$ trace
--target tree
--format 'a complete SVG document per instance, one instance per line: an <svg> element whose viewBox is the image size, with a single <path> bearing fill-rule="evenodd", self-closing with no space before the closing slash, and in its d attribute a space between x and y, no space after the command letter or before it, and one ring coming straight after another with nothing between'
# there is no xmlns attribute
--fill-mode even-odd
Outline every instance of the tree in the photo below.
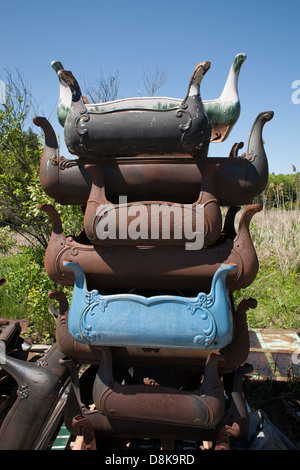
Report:
<svg viewBox="0 0 300 470"><path fill-rule="evenodd" d="M48 218L38 208L39 203L51 203L55 205L54 201L45 195L40 185L39 174L39 168L43 142L43 138L27 126L35 105L28 83L18 70L16 76L7 72L6 85L5 104L0 107L0 226L4 231L5 240L0 234L0 243L4 244L6 239L9 244L8 227L14 233L18 233L34 246L40 246L47 247L51 229L51 224ZM67 214L69 210L78 217L80 209L64 207L61 210L63 221L68 219Z"/></svg>
<svg viewBox="0 0 300 470"><path fill-rule="evenodd" d="M119 79L119 71L110 74L106 77L103 74L101 69L101 77L91 82L84 81L84 92L92 103L98 103L112 101L118 98L120 84ZM161 87L167 82L168 70L159 69L158 66L154 72L148 69L143 69L143 82L146 96L154 96ZM134 90L137 96L141 96L142 93L139 88Z"/></svg>
<svg viewBox="0 0 300 470"><path fill-rule="evenodd" d="M40 159L40 145L38 137L31 129L25 130L25 124L30 112L32 101L31 90L21 74L18 70L16 80L12 74L7 72L6 81L6 93L5 102L0 111L0 204L1 226L8 226L14 231L21 234L31 242L36 241L44 245L46 233L44 229L36 230L36 224L41 225L41 221L36 219L30 220L30 192L28 188L36 178Z"/></svg>
<svg viewBox="0 0 300 470"><path fill-rule="evenodd" d="M156 68L155 72L154 73L150 70L148 69L144 70L143 80L146 91L148 96L154 96L157 91L166 83L168 74L169 72L166 70Z"/></svg>
<svg viewBox="0 0 300 470"><path fill-rule="evenodd" d="M5 97L2 88L1 100L5 99L4 105L0 105L0 245L7 240L7 247L10 243L10 238L7 231L9 227L13 233L18 233L34 246L40 246L47 247L51 229L51 224L47 217L38 210L39 203L50 203L56 206L58 205L44 193L40 185L39 176L39 168L43 142L43 137L33 131L29 124L33 115L37 113L37 104L33 96L28 82L17 69L15 75L7 70L5 80L0 82L6 84ZM92 102L103 102L116 100L119 90L119 71L106 77L101 72L101 77L93 83L85 85L87 94ZM82 226L83 217L79 207L65 206L59 206L58 210L60 214L65 230L77 230ZM144 84L148 95L152 97L165 82L168 72L156 69L155 73L144 71Z"/></svg>
<svg viewBox="0 0 300 470"><path fill-rule="evenodd" d="M96 103L111 101L115 100L117 98L119 90L119 71L117 71L113 74L110 74L105 78L101 70L101 77L97 79L92 82L84 82L85 92L91 102Z"/></svg>

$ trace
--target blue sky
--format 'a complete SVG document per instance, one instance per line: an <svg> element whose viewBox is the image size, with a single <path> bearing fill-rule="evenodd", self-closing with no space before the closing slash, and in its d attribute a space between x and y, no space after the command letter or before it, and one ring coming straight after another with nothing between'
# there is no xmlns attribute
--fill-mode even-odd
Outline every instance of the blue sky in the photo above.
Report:
<svg viewBox="0 0 300 470"><path fill-rule="evenodd" d="M287 174L292 172L292 163L300 172L300 104L292 103L293 82L300 79L300 1L275 2L268 0L203 2L199 0L184 1L180 0L122 1L113 0L59 1L43 2L35 0L22 1L12 0L0 4L0 39L1 43L0 78L5 77L5 68L13 71L17 67L30 82L34 96L39 105L39 114L48 118L59 136L63 139L63 130L56 119L56 108L58 97L58 80L50 65L51 60L60 60L66 69L71 70L81 85L84 79L92 81L103 72L104 76L119 71L120 81L119 96L123 98L134 96L138 85L142 83L143 69L165 69L169 71L166 84L159 91L159 95L181 98L185 96L190 77L196 63L205 60L211 61L211 67L201 83L201 95L203 99L217 98L222 91L230 66L235 55L240 52L247 53L247 59L242 67L239 80L239 93L242 108L240 118L228 139L223 143L210 145L209 156L227 157L233 142L246 141L253 122L259 112L274 110L274 119L265 125L263 134L270 172ZM62 154L67 157L67 153L62 145Z"/></svg>

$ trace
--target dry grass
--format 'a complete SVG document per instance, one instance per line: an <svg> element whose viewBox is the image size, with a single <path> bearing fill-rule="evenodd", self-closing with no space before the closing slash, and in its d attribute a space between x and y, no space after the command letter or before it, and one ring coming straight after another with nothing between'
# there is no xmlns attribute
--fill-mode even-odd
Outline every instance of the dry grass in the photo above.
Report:
<svg viewBox="0 0 300 470"><path fill-rule="evenodd" d="M259 260L261 264L275 264L283 273L287 273L298 270L300 265L300 209L292 210L272 209L274 210L264 210L260 213L256 214L251 225L251 234L257 253Z"/></svg>
<svg viewBox="0 0 300 470"><path fill-rule="evenodd" d="M248 323L250 327L261 327L284 328L300 330L300 209L288 210L273 209L261 211L254 216L250 225L250 233L258 256L260 267L257 277L250 286L234 293L237 304L243 298L254 297L258 303L257 308L248 312ZM238 225L240 214L236 221Z"/></svg>
<svg viewBox="0 0 300 470"><path fill-rule="evenodd" d="M300 267L300 209L289 210L283 209L264 209L253 216L250 225L250 234L257 253L258 258L261 265L271 265L273 264L283 272L297 271ZM236 215L235 224L235 228L237 229L243 210L242 208Z"/></svg>

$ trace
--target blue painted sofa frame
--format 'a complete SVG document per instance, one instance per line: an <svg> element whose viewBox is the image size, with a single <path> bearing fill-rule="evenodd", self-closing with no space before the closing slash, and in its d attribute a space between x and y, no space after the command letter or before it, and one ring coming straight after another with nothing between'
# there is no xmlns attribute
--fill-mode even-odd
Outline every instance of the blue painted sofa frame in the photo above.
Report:
<svg viewBox="0 0 300 470"><path fill-rule="evenodd" d="M212 279L210 294L199 293L197 297L191 298L167 295L148 297L132 294L102 295L96 290L88 291L84 272L78 264L73 262L65 262L64 265L75 272L75 284L69 314L68 326L70 334L75 341L96 346L151 347L217 350L224 347L230 343L233 333L232 307L226 285L226 275L236 269L236 265L221 265Z"/></svg>

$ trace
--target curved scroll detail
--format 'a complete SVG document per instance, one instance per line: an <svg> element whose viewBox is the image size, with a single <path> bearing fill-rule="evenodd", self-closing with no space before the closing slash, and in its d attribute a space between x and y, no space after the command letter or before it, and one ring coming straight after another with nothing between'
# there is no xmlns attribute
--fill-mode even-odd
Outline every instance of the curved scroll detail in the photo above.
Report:
<svg viewBox="0 0 300 470"><path fill-rule="evenodd" d="M0 450L31 450L36 449L41 438L41 430L46 422L47 423L52 415L53 410L61 398L62 392L68 383L68 371L60 362L64 355L55 343L47 352L47 353L36 362L31 362L18 359L12 356L5 356L5 363L1 363L1 368L13 377L18 384L17 397L6 416L1 424L0 433Z"/></svg>
<svg viewBox="0 0 300 470"><path fill-rule="evenodd" d="M208 100L203 100L204 109L209 118L212 130L211 135L211 141L216 142L220 142L225 141L239 117L240 113L240 103L238 93L238 80L241 67L246 58L246 54L239 52L235 57L230 69L223 91L218 99ZM133 105L142 107L143 106L149 109L157 108L166 109L171 109L180 106L182 107L190 91L190 86L185 100L175 98L155 97L137 98L122 100L118 100L107 103L91 104L89 107L90 111L105 112L117 109L125 109ZM66 119L71 107L72 97L71 91L66 83L58 72L64 68L61 62L52 60L51 65L57 74L59 81L59 99L57 113L60 124L64 127Z"/></svg>
<svg viewBox="0 0 300 470"><path fill-rule="evenodd" d="M76 131L79 136L83 136L88 133L88 129L85 125L85 123L89 122L90 118L88 114L86 113L85 113L82 115L77 117L74 122L74 127Z"/></svg>
<svg viewBox="0 0 300 470"><path fill-rule="evenodd" d="M182 107L177 111L176 116L180 119L184 116L186 116L187 120L185 124L181 123L178 128L182 133L181 140L182 144L184 141L185 133L191 128L192 124L193 118L191 114L188 110L183 107Z"/></svg>
<svg viewBox="0 0 300 470"><path fill-rule="evenodd" d="M205 361L210 352L209 349L196 348L192 349L142 348L125 348L117 347L112 350L114 362L125 367L133 363L137 365L147 367L164 366L187 370L198 370L202 372L204 367ZM243 299L233 314L234 325L233 328L233 336L231 342L224 348L220 350L224 360L218 366L220 373L232 373L237 367L245 362L249 353L249 335L247 323L247 308L255 308L256 302L252 299ZM57 318L56 338L59 349L67 356L74 359L76 363L96 364L100 365L102 358L101 351L101 347L75 341L70 334L68 327L68 319L69 309L62 306L56 314ZM52 312L54 307L50 307Z"/></svg>
<svg viewBox="0 0 300 470"><path fill-rule="evenodd" d="M59 70L58 75L60 79L70 87L72 97L71 106L64 125L64 131L66 144L70 152L85 160L91 157L95 158L125 156L135 156L145 153L153 155L161 155L178 153L187 154L199 157L206 157L211 133L209 121L203 107L199 89L202 78L210 67L210 62L202 62L196 66L189 85L187 96L182 103L178 103L175 107L159 108L158 106L150 108L144 105L140 106L141 99L130 99L118 110L118 101L114 102L113 108L110 104L95 105L85 104L77 81L71 71ZM142 99L142 103L150 101Z"/></svg>
<svg viewBox="0 0 300 470"><path fill-rule="evenodd" d="M65 261L78 263L86 275L89 289L108 288L114 288L117 284L119 289L129 289L136 288L147 289L150 285L154 289L173 289L198 290L199 284L204 292L208 292L211 287L212 278L221 264L237 264L236 272L229 273L226 282L228 289L237 290L249 286L255 278L258 271L258 259L249 232L249 223L254 214L263 209L261 205L251 205L246 207L241 217L237 234L234 239L230 238L225 238L215 245L195 251L187 250L180 246L140 248L133 246L116 246L103 247L91 245L83 234L77 238L65 237L62 231L57 228L62 227L58 213L51 205L43 205L39 208L47 213L52 219L55 228L52 232L45 256L45 268L50 278L59 284L68 285L74 285L74 274L63 265ZM73 254L75 248L77 255Z"/></svg>
<svg viewBox="0 0 300 470"><path fill-rule="evenodd" d="M237 151L240 146L234 151L235 158L211 157L197 162L192 158L172 157L171 160L158 156L151 160L146 155L127 160L122 158L113 162L108 159L100 163L105 183L108 200L116 200L120 194L128 196L128 200L167 200L182 203L192 204L198 196L206 166L219 164L220 168L214 178L215 195L221 206L237 206L251 203L265 188L268 178L268 163L263 144L262 133L264 124L273 118L273 111L260 113L253 124L248 140L246 154L238 156ZM76 167L60 163L64 160L59 154L57 140L51 124L44 118L35 117L33 122L42 128L45 134L45 145L40 166L40 178L42 187L47 194L61 204L67 204L86 205L91 190L92 178L90 174L79 161L67 159ZM256 158L252 163L245 155L255 154ZM59 164L52 165L53 156Z"/></svg>
<svg viewBox="0 0 300 470"><path fill-rule="evenodd" d="M155 387L147 385L121 385L113 378L111 353L109 348L102 348L103 359L97 373L93 388L93 399L98 411L105 416L124 418L128 420L140 420L145 423L149 422L174 425L182 425L200 428L205 427L216 426L224 416L224 391L222 382L218 374L218 363L223 358L211 352L207 360L204 373L204 379L197 390L190 392L175 389L170 387L160 386ZM182 410L181 414L177 410Z"/></svg>
<svg viewBox="0 0 300 470"><path fill-rule="evenodd" d="M88 292L84 272L77 263L64 263L66 268L73 270L75 277L75 285L69 313L68 324L71 336L77 341L96 346L156 347L217 349L229 343L232 337L232 327L233 323L230 303L225 281L227 274L236 270L236 265L222 265L216 273L212 281L211 292L207 295L200 293L196 298L189 298L167 295L148 297L130 294L102 295L95 291Z"/></svg>
<svg viewBox="0 0 300 470"><path fill-rule="evenodd" d="M183 245L188 249L199 249L213 244L219 239L222 227L222 217L220 207L215 195L214 186L214 176L219 169L219 165L210 165L205 168L199 198L192 204L181 204L162 201L138 201L127 203L127 198L124 203L113 204L106 199L105 184L100 165L86 165L85 167L92 176L93 181L89 198L87 202L84 219L84 227L86 235L92 243L103 246L118 245ZM139 224L139 233L132 233L132 226L136 227Z"/></svg>

